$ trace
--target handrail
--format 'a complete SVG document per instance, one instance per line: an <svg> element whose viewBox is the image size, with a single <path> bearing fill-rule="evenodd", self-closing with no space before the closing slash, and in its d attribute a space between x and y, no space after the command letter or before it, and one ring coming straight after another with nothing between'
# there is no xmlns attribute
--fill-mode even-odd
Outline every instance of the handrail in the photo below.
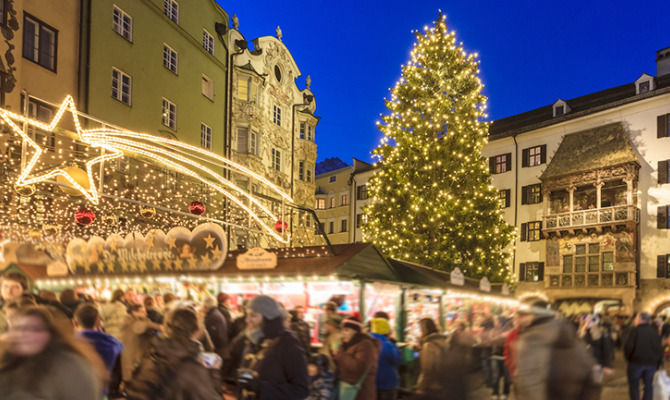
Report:
<svg viewBox="0 0 670 400"><path fill-rule="evenodd" d="M614 206L574 211L547 215L543 217L543 229L555 229L604 224L629 221L639 222L639 209L633 205L619 205Z"/></svg>

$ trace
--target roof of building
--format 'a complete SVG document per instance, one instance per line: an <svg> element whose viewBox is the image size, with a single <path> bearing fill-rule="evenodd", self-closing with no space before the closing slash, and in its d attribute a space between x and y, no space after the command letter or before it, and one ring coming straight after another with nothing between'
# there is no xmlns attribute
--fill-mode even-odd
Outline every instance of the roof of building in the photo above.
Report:
<svg viewBox="0 0 670 400"><path fill-rule="evenodd" d="M543 180L559 177L632 162L638 162L637 156L631 145L626 131L622 123L617 122L570 134L564 136L554 156L540 177Z"/></svg>
<svg viewBox="0 0 670 400"><path fill-rule="evenodd" d="M503 138L565 121L621 105L655 96L661 94L670 92L670 74L654 78L656 88L648 93L636 94L636 88L634 83L630 83L574 98L565 101L571 111L564 115L553 117L553 104L542 107L519 114L493 121L489 129L489 134L492 140Z"/></svg>
<svg viewBox="0 0 670 400"><path fill-rule="evenodd" d="M354 169L354 174L360 173L372 170L376 168L375 166L371 164L361 160L354 158L353 157Z"/></svg>
<svg viewBox="0 0 670 400"><path fill-rule="evenodd" d="M327 158L322 161L317 163L315 167L315 175L318 175L330 172L336 170L344 168L349 166L336 156L331 158Z"/></svg>

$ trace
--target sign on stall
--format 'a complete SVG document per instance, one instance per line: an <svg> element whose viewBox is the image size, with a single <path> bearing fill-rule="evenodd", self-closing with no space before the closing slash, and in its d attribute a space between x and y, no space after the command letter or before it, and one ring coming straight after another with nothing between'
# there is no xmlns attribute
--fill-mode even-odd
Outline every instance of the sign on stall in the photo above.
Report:
<svg viewBox="0 0 670 400"><path fill-rule="evenodd" d="M491 290L491 285L489 281L486 277L483 277L480 281L480 290L487 292L490 292Z"/></svg>
<svg viewBox="0 0 670 400"><path fill-rule="evenodd" d="M237 257L237 268L241 270L251 270L274 269L277 265L277 257L275 253L269 252L261 248L253 248Z"/></svg>
<svg viewBox="0 0 670 400"><path fill-rule="evenodd" d="M463 273L461 271L457 266L455 269L451 271L450 276L450 280L451 284L461 286L463 286L465 282Z"/></svg>
<svg viewBox="0 0 670 400"><path fill-rule="evenodd" d="M501 292L504 295L509 295L510 293L509 289L509 285L505 283L505 284L502 285Z"/></svg>

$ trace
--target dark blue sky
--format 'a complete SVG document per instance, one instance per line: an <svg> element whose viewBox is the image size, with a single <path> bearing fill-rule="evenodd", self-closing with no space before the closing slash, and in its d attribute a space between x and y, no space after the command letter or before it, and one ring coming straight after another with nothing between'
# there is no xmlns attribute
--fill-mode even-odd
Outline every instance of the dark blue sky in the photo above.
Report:
<svg viewBox="0 0 670 400"><path fill-rule="evenodd" d="M568 99L633 81L644 72L656 75L655 51L670 46L670 0L636 1L606 0L557 1L541 0L526 1L474 0L447 1L423 0L406 1L322 0L289 2L273 0L217 0L230 15L236 13L240 21L240 29L247 39L274 34L277 25L281 25L284 42L290 50L303 74L298 83L303 88L305 75L310 74L317 103L317 114L322 117L317 130L318 160L335 156L350 164L352 156L367 161L381 136L374 123L385 110L383 100L400 75L400 68L408 59L414 40L411 30L421 28L436 18L438 8L445 12L449 24L467 51L480 53L482 75L491 119L498 119L552 103L558 98Z"/></svg>

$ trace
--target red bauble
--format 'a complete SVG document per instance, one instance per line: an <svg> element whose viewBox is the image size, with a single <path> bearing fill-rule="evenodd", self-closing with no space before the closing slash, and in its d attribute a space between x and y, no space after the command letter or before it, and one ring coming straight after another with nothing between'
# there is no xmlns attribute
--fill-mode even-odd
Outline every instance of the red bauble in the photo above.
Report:
<svg viewBox="0 0 670 400"><path fill-rule="evenodd" d="M276 231L280 233L282 233L288 226L286 222L281 221L277 221L274 226Z"/></svg>
<svg viewBox="0 0 670 400"><path fill-rule="evenodd" d="M192 214L197 215L201 215L205 213L206 209L205 205L201 202L196 200L192 202L189 206L189 210Z"/></svg>
<svg viewBox="0 0 670 400"><path fill-rule="evenodd" d="M93 211L84 207L80 207L75 213L75 221L78 225L82 226L86 226L92 224L95 219L95 215Z"/></svg>

